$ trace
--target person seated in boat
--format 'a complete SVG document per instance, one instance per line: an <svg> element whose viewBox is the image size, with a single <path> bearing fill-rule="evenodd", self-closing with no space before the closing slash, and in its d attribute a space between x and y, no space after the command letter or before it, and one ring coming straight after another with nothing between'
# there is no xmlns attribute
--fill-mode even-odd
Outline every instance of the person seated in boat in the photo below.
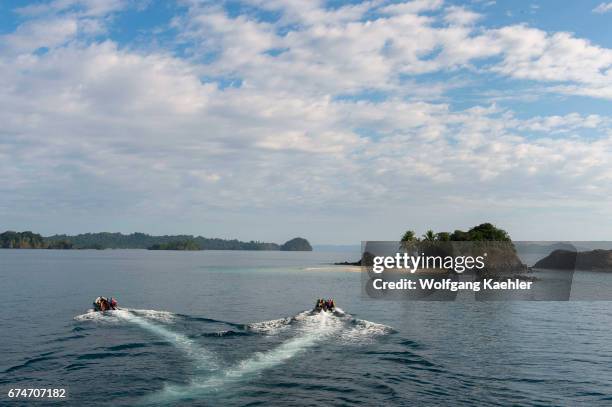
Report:
<svg viewBox="0 0 612 407"><path fill-rule="evenodd" d="M93 303L93 307L95 311L104 311L109 310L110 306L107 299L104 297L100 296L95 299Z"/></svg>
<svg viewBox="0 0 612 407"><path fill-rule="evenodd" d="M326 300L325 306L325 310L330 311L330 312L334 310L335 306L333 299L330 298Z"/></svg>
<svg viewBox="0 0 612 407"><path fill-rule="evenodd" d="M324 306L324 300L320 298L316 300L315 311L319 312L323 310Z"/></svg>
<svg viewBox="0 0 612 407"><path fill-rule="evenodd" d="M96 298L93 304L94 309L95 311L99 311L116 310L118 305L116 299L115 299L111 297L110 300L105 297L100 296Z"/></svg>

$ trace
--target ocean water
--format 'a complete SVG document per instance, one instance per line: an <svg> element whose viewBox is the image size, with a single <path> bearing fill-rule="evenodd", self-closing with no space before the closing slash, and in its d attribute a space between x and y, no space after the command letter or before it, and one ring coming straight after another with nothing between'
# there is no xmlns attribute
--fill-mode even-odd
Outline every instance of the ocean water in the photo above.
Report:
<svg viewBox="0 0 612 407"><path fill-rule="evenodd" d="M428 405L541 405L584 406L612 405L612 303L604 301L550 302L421 302L368 300L361 295L360 274L328 270L327 263L357 258L347 253L227 252L153 252L141 250L74 251L0 250L0 404L8 403L7 393L10 388L66 388L67 398L57 403L64 405ZM88 313L92 300L99 295L118 297L122 310L104 313ZM334 297L342 311L336 315L308 313L317 297ZM598 281L596 274L587 274L585 280Z"/></svg>

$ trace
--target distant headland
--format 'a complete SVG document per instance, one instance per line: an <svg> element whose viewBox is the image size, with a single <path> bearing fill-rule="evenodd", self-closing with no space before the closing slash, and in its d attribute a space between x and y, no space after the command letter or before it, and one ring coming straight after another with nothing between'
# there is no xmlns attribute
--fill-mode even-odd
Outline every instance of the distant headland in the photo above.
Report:
<svg viewBox="0 0 612 407"><path fill-rule="evenodd" d="M577 270L600 271L612 271L612 250L599 250L594 250L579 252L575 250L555 250L546 257L537 262L533 268L565 270Z"/></svg>
<svg viewBox="0 0 612 407"><path fill-rule="evenodd" d="M74 249L138 249L161 250L258 250L281 251L312 251L312 247L306 239L299 237L290 240L282 244L253 241L246 242L235 239L205 238L201 236L185 235L171 235L155 236L143 233L135 233L129 234L102 232L98 233L89 233L74 235L54 235L46 237L30 231L21 232L7 231L0 234L0 248L17 249L59 249L63 250Z"/></svg>

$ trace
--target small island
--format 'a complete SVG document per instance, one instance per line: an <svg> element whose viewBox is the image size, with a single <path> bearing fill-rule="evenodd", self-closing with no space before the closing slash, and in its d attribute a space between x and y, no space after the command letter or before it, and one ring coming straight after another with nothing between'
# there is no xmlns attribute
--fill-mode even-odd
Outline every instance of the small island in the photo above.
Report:
<svg viewBox="0 0 612 407"><path fill-rule="evenodd" d="M457 230L453 232L436 232L429 230L419 238L414 231L409 230L404 233L400 241L404 249L426 254L445 255L455 250L462 250L468 253L476 249L480 250L486 247L488 254L487 266L478 273L482 275L508 273L523 273L528 271L527 267L520 259L517 254L516 249L508 233L490 223L483 223L471 228L467 231ZM366 246L362 258L354 262L346 261L333 264L347 266L371 266L373 257ZM462 245L461 242L479 242L478 246Z"/></svg>
<svg viewBox="0 0 612 407"><path fill-rule="evenodd" d="M296 237L296 238L289 240L279 247L281 251L312 251L312 247L309 242L305 239L300 237Z"/></svg>
<svg viewBox="0 0 612 407"><path fill-rule="evenodd" d="M599 249L581 252L566 250L556 250L537 262L533 268L545 269L568 270L603 271L608 271L612 272L612 250L604 250Z"/></svg>

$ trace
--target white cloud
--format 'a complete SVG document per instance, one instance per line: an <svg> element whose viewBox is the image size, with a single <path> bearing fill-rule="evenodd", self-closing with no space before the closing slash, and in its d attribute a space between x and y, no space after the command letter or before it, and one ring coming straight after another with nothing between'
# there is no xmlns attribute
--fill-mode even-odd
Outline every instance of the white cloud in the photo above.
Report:
<svg viewBox="0 0 612 407"><path fill-rule="evenodd" d="M445 2L442 0L414 0L407 2L401 2L385 6L381 8L381 12L395 15L414 14L423 12L427 11L431 11L440 9Z"/></svg>
<svg viewBox="0 0 612 407"><path fill-rule="evenodd" d="M483 101L470 108L455 108L443 91L455 85L443 77L421 82L419 73L452 72L465 68L476 82L479 74L495 72L502 77L542 81L549 91L612 98L610 80L611 51L567 33L549 33L523 24L492 29L477 26L480 16L464 8L445 7L441 1L420 1L382 6L376 1L328 10L315 1L250 2L280 13L278 20L267 21L246 15L230 17L221 7L196 4L174 25L195 55L181 59L167 50L144 51L90 38L83 21L104 22L107 14L116 12L119 2L104 12L79 1L87 18L67 11L75 2L50 2L51 10L21 10L36 17L2 38L0 73L0 170L8 180L0 186L0 215L18 206L28 212L53 210L88 217L111 213L118 207L126 218L160 219L177 212L196 218L206 213L244 213L271 208L278 212L315 211L345 215L352 211L410 207L433 208L431 201L447 205L480 197L481 210L488 210L493 202L520 201L522 205L561 207L570 201L578 205L609 202L612 153L612 123L610 117L593 114L544 114L523 118L510 109ZM230 78L240 79L241 86L223 88L218 82ZM375 101L358 95L372 90L385 96ZM374 19L363 18L368 12L377 13ZM288 24L295 24L289 32L281 30ZM43 46L48 52L34 53Z"/></svg>
<svg viewBox="0 0 612 407"><path fill-rule="evenodd" d="M516 123L517 129L549 133L550 134L572 132L581 129L596 129L602 127L610 127L611 123L609 118L594 114L585 116L575 113L571 113L564 116L555 115L549 116L537 116Z"/></svg>
<svg viewBox="0 0 612 407"><path fill-rule="evenodd" d="M523 25L508 26L495 29L484 29L474 25L482 16L463 7L451 6L444 8L441 19L449 24L441 27L439 17L419 15L424 10L440 10L443 4L439 1L423 1L393 4L380 7L374 1L332 10L324 9L315 2L276 2L267 5L282 14L277 22L261 22L244 15L230 18L218 7L195 7L186 22L185 36L198 45L201 55L218 54L218 58L202 70L210 75L234 75L242 77L250 87L305 88L326 89L333 93L349 93L369 88L397 91L400 75L413 75L466 68L473 69L486 59L495 58L494 62L486 65L484 69L514 78L558 83L549 90L608 98L612 83L612 50L598 46L565 32L551 33ZM375 19L363 19L367 10L383 14ZM279 33L279 29L290 23L299 24L287 33ZM272 50L281 50L276 54L266 54Z"/></svg>
<svg viewBox="0 0 612 407"><path fill-rule="evenodd" d="M67 11L71 11L82 17L102 17L107 15L112 12L118 11L125 8L132 1L128 0L56 0L45 3L38 3L25 6L16 9L16 12L24 16L31 17L38 17L51 14L55 14Z"/></svg>
<svg viewBox="0 0 612 407"><path fill-rule="evenodd" d="M593 11L595 13L603 14L608 12L612 11L612 3L601 3L591 11Z"/></svg>
<svg viewBox="0 0 612 407"><path fill-rule="evenodd" d="M482 18L482 15L466 9L466 8L458 6L451 6L446 9L446 13L444 17L445 21L451 24L462 25L470 25Z"/></svg>
<svg viewBox="0 0 612 407"><path fill-rule="evenodd" d="M78 25L76 20L69 18L55 18L50 20L28 22L22 25L13 33L5 35L0 37L0 48L6 52L29 53L33 52L41 48L51 48L63 45L77 34Z"/></svg>
<svg viewBox="0 0 612 407"><path fill-rule="evenodd" d="M493 67L494 71L517 78L556 82L568 82L585 89L597 88L612 89L612 50L593 45L589 41L573 37L571 34L562 32L548 35L543 31L523 26L509 26L489 33L492 41L499 46L504 58L502 62Z"/></svg>

